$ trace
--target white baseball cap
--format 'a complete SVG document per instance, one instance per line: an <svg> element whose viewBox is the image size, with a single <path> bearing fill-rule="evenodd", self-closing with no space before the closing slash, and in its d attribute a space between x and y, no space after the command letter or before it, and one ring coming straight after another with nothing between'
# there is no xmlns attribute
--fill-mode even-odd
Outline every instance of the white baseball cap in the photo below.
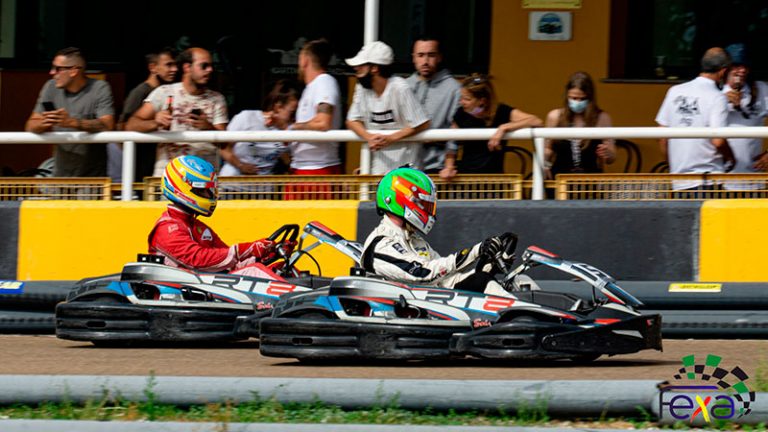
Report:
<svg viewBox="0 0 768 432"><path fill-rule="evenodd" d="M386 44L380 41L376 41L362 47L355 57L349 58L346 59L346 63L351 66L359 66L365 64L390 65L393 61L394 58L392 49Z"/></svg>

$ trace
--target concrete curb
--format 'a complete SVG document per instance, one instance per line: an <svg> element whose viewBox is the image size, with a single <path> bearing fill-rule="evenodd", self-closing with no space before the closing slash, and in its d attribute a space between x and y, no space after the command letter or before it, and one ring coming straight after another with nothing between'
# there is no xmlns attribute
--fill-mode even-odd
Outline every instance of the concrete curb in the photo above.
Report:
<svg viewBox="0 0 768 432"><path fill-rule="evenodd" d="M193 377L169 376L151 377L139 376L90 376L0 375L0 405L73 402L78 404L107 398L134 401L147 401L146 391L151 390L157 403L185 406L229 401L239 403L262 399L273 399L282 403L323 403L347 409L390 406L408 409L503 411L513 413L520 411L544 411L552 417L568 418L579 417L605 418L650 413L659 419L659 382L652 380L627 380L605 381L580 380L564 381L422 380L279 378ZM757 393L751 414L733 421L744 424L768 423L768 393Z"/></svg>
<svg viewBox="0 0 768 432"><path fill-rule="evenodd" d="M546 409L550 415L585 416L619 416L638 413L638 407L649 409L657 393L657 381L649 380L605 381L569 381L409 380L274 378L191 377L157 376L152 391L157 402L184 406L196 404L230 401L237 403L269 398L282 402L321 402L347 408L352 408L390 405L408 409L499 410L513 412L519 409ZM0 375L0 404L35 404L43 401L58 402L68 400L76 403L118 397L133 401L146 401L145 391L150 388L148 376L34 376Z"/></svg>

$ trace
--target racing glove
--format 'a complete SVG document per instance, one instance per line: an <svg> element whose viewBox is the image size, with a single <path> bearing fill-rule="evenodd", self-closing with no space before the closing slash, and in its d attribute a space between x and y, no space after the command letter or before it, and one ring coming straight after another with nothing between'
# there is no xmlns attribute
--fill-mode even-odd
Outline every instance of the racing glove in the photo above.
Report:
<svg viewBox="0 0 768 432"><path fill-rule="evenodd" d="M499 271L496 264L498 259L508 262L514 261L514 253L505 253L508 243L517 238L514 233L506 232L501 235L490 237L482 242L480 248L480 258L477 267L479 271L495 273Z"/></svg>
<svg viewBox="0 0 768 432"><path fill-rule="evenodd" d="M480 254L485 257L492 259L498 255L502 252L506 244L505 240L507 235L511 235L511 233L504 233L503 235L490 237L484 240L481 244L480 250Z"/></svg>
<svg viewBox="0 0 768 432"><path fill-rule="evenodd" d="M242 261L252 257L256 258L256 260L263 262L267 262L275 257L275 242L268 239L263 239L252 242L237 244L237 253L238 261Z"/></svg>

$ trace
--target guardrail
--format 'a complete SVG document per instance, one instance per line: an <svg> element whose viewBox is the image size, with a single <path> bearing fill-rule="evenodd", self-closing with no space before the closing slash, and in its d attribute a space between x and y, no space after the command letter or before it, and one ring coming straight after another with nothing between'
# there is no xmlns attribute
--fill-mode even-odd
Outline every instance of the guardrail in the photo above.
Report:
<svg viewBox="0 0 768 432"><path fill-rule="evenodd" d="M24 132L0 132L0 144L42 144L123 142L123 177L122 200L132 200L132 188L135 159L135 143L190 142L235 142L239 141L270 142L281 141L285 142L300 141L332 142L345 141L358 142L362 140L353 132L348 130L334 130L325 132L305 131L199 131L143 133L135 132L103 132L91 134L84 132L58 132L39 134ZM612 128L532 128L522 129L506 134L505 140L534 140L534 159L532 199L544 199L543 157L545 139L595 139L644 138L761 138L768 137L768 127L681 128L643 127L616 127ZM426 131L409 138L410 141L446 141L487 140L494 134L494 129L484 128L480 129L436 129ZM390 134L396 131L374 131L378 133ZM361 172L366 172L365 166Z"/></svg>

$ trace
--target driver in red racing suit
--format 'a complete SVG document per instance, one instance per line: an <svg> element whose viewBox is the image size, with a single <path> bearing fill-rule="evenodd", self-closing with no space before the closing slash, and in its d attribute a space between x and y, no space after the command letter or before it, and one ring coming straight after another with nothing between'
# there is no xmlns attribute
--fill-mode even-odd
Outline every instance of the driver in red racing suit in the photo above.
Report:
<svg viewBox="0 0 768 432"><path fill-rule="evenodd" d="M163 195L171 201L167 209L158 220L150 233L148 238L150 254L163 256L166 265L208 272L228 272L256 276L264 276L264 268L255 263L267 262L275 257L276 242L266 239L227 246L211 228L196 218L200 215L209 217L215 209L218 195L216 172L210 163L196 156L179 156L167 164L162 181ZM293 244L283 245L289 255Z"/></svg>

